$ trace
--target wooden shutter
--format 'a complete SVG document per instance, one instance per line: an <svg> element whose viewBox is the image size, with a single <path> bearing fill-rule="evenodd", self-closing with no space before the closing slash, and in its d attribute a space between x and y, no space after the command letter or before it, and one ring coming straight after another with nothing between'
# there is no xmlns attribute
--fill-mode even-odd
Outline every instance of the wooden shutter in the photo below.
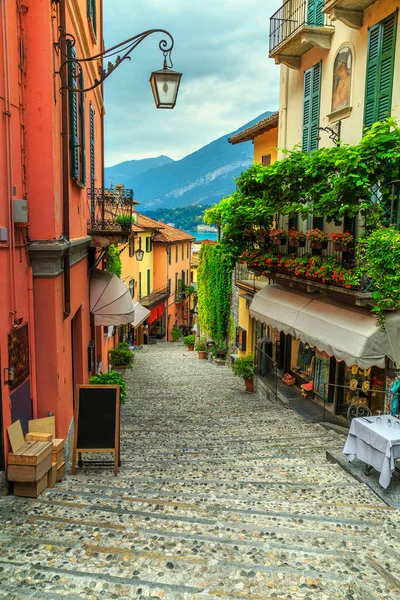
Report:
<svg viewBox="0 0 400 600"><path fill-rule="evenodd" d="M288 228L289 230L298 228L298 214L296 213L290 213L289 215L288 224Z"/></svg>
<svg viewBox="0 0 400 600"><path fill-rule="evenodd" d="M97 38L97 13L96 0L87 0L87 15L92 24L94 34Z"/></svg>
<svg viewBox="0 0 400 600"><path fill-rule="evenodd" d="M76 179L79 179L79 144L78 121L78 97L76 91L69 91L69 104L70 152L70 168L71 176ZM73 63L69 63L68 80L68 86L73 89L77 89L77 83L73 74L77 65ZM67 41L67 53L68 59L76 58L76 53L75 49L71 44L71 42Z"/></svg>
<svg viewBox="0 0 400 600"><path fill-rule="evenodd" d="M267 154L262 156L262 165L265 166L269 166L271 163L271 154Z"/></svg>
<svg viewBox="0 0 400 600"><path fill-rule="evenodd" d="M139 272L139 298L143 297L142 296L142 274L143 273Z"/></svg>
<svg viewBox="0 0 400 600"><path fill-rule="evenodd" d="M347 232L353 234L351 235L355 235L355 229L356 221L355 217L344 217L343 222L343 232Z"/></svg>
<svg viewBox="0 0 400 600"><path fill-rule="evenodd" d="M324 26L324 15L322 12L323 5L325 0L308 0L307 13L307 24L313 26Z"/></svg>
<svg viewBox="0 0 400 600"><path fill-rule="evenodd" d="M374 122L385 118L391 113L393 84L393 76L395 56L397 21L397 11L381 22L374 26L369 31L368 54L367 60L365 102L364 121L364 127L371 127Z"/></svg>
<svg viewBox="0 0 400 600"><path fill-rule="evenodd" d="M311 152L318 149L318 140L317 140L319 124L320 103L321 81L321 63L318 63L305 72L304 77L304 96L303 119L303 125L302 148L303 151Z"/></svg>
<svg viewBox="0 0 400 600"><path fill-rule="evenodd" d="M322 217L315 217L314 215L313 219L312 228L314 229L318 229L322 231L323 231L324 227L324 218Z"/></svg>
<svg viewBox="0 0 400 600"><path fill-rule="evenodd" d="M86 184L86 144L85 137L86 139L85 130L85 112L84 93L80 91L79 96L79 103L80 109L79 120L80 118L79 127L79 138L80 160L80 180L82 184ZM84 89L84 78L82 72L79 79L80 85L80 89Z"/></svg>
<svg viewBox="0 0 400 600"><path fill-rule="evenodd" d="M149 268L147 271L147 295L150 295L151 291L151 272Z"/></svg>
<svg viewBox="0 0 400 600"><path fill-rule="evenodd" d="M94 194L95 182L95 124L95 112L92 105L90 105L90 184L92 192L92 198Z"/></svg>

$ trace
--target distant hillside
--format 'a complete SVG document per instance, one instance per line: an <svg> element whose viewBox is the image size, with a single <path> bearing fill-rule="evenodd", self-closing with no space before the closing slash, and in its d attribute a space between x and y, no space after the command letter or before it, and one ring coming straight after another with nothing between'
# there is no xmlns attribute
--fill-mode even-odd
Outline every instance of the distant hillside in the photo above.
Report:
<svg viewBox="0 0 400 600"><path fill-rule="evenodd" d="M198 225L203 224L203 213L207 206L197 204L188 206L170 209L163 208L156 210L148 210L142 211L151 218L167 223L173 223L174 226L185 231L194 231Z"/></svg>
<svg viewBox="0 0 400 600"><path fill-rule="evenodd" d="M123 183L128 188L134 188L135 182L137 176L151 169L160 167L167 164L174 162L172 159L167 156L162 155L155 158L150 158L139 160L134 160L126 161L110 167L106 167L104 171L105 179L105 186L110 187L119 183Z"/></svg>
<svg viewBox="0 0 400 600"><path fill-rule="evenodd" d="M204 206L215 204L223 197L232 193L235 189L235 179L252 164L253 148L251 141L233 146L227 142L229 137L251 126L274 113L266 112L232 132L216 140L178 161L172 161L166 157L159 157L167 160L166 164L134 173L129 164L143 163L145 161L130 161L105 169L106 182L112 171L114 179L113 184L121 183L134 189L134 197L141 203L140 210L155 210L163 208L174 208L196 204L200 204Z"/></svg>

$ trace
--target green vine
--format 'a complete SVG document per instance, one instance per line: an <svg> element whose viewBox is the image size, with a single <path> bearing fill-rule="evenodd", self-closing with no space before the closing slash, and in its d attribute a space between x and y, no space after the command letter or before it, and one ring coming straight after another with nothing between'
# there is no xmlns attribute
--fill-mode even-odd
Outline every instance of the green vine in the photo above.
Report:
<svg viewBox="0 0 400 600"><path fill-rule="evenodd" d="M221 244L207 243L203 242L199 255L198 278L198 320L202 330L211 337L218 347L225 347L229 336L231 295L231 283L232 263Z"/></svg>
<svg viewBox="0 0 400 600"><path fill-rule="evenodd" d="M107 250L107 271L113 273L120 278L122 273L122 263L117 245L110 245Z"/></svg>

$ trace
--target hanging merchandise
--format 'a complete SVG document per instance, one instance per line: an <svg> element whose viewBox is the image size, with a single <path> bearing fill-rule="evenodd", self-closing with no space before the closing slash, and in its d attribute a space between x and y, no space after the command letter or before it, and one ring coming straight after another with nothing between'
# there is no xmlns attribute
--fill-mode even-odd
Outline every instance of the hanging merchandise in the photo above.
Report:
<svg viewBox="0 0 400 600"><path fill-rule="evenodd" d="M394 416L398 414L399 410L399 399L400 385L400 381L399 377L397 377L393 384L393 385L390 391L392 395L391 406L391 412L392 416Z"/></svg>

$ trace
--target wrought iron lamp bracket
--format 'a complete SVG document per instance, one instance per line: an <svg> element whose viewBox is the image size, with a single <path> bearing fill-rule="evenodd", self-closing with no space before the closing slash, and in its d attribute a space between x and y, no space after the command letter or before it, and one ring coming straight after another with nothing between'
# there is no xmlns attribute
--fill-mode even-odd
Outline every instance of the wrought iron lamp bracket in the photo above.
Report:
<svg viewBox="0 0 400 600"><path fill-rule="evenodd" d="M340 145L341 125L341 120L339 120L332 127L326 126L328 127L318 127L318 131L323 131L327 133L328 133L329 137L337 147L338 146ZM316 139L319 140L321 139L319 135Z"/></svg>
<svg viewBox="0 0 400 600"><path fill-rule="evenodd" d="M173 68L173 64L171 58L171 53L174 46L174 40L171 34L167 31L163 29L151 29L138 34L120 43L93 56L86 58L71 57L68 53L67 48L73 48L76 44L76 40L74 36L66 31L62 27L58 27L60 34L58 40L55 44L55 48L60 51L62 58L62 62L58 71L54 73L60 75L62 85L59 92L63 93L66 90L72 92L87 92L101 85L122 62L126 60L131 60L131 54L139 44L149 36L155 33L161 33L166 35L168 39L162 39L159 43L159 48L164 57L164 68ZM93 85L82 89L79 84L79 80L81 76L84 63L96 62L100 61L98 72L99 76L94 79ZM68 85L68 77L70 76L77 82L77 86L72 86ZM103 60L111 58L116 55L116 58L108 61L106 70L103 66Z"/></svg>

